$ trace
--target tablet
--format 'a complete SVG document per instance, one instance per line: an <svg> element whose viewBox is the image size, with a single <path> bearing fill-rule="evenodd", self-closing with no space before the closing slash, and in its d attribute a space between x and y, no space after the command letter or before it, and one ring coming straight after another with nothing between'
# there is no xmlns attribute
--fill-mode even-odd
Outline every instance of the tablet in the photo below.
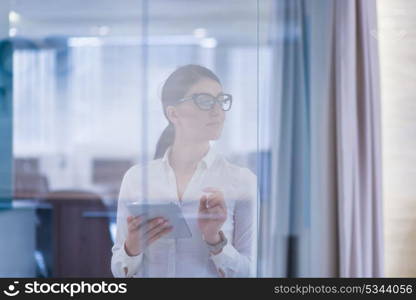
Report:
<svg viewBox="0 0 416 300"><path fill-rule="evenodd" d="M144 221L158 217L162 217L168 220L170 225L173 226L172 231L169 232L163 235L162 238L188 238L192 237L191 231L185 219L179 206L172 202L166 203L147 203L133 202L127 204L127 208L132 216L136 216L143 215L145 219Z"/></svg>

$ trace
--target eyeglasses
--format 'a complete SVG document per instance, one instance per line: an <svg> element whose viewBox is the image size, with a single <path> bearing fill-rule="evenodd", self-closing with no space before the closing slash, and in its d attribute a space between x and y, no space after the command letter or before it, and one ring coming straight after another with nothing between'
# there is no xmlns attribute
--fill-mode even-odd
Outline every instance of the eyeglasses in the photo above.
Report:
<svg viewBox="0 0 416 300"><path fill-rule="evenodd" d="M212 96L211 94L205 93L197 93L199 94L194 94L189 97L178 100L178 104L186 101L193 100L196 105L202 110L211 110L217 102L218 103L219 103L223 111L227 111L231 109L232 103L232 95L230 94L221 94L216 97Z"/></svg>

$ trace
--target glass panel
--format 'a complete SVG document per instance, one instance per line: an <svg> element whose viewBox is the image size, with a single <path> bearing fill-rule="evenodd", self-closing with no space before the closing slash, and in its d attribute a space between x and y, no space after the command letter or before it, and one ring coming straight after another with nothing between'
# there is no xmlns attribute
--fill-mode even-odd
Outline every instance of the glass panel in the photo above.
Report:
<svg viewBox="0 0 416 300"><path fill-rule="evenodd" d="M11 4L14 18L11 32L18 42L13 55L14 69L13 121L14 191L15 201L37 201L34 207L39 220L34 237L36 276L214 277L257 276L258 182L260 174L259 157L265 164L270 156L270 144L268 140L269 82L260 80L259 71L270 74L272 53L265 34L271 1L256 2L224 1L209 2L199 1L89 1L30 1L16 0ZM145 230L144 224L129 232L128 225L135 209L127 206L129 202L174 204L184 217L188 230L175 223L175 230L156 240L154 230L137 243L138 229ZM174 102L196 93L207 93L217 96L222 92L232 94L232 108L224 112L217 103L209 110L201 110L195 101ZM224 264L210 256L221 248L211 246L226 241L223 251L233 257ZM175 131L174 144L160 135L168 124L169 118ZM263 120L264 131L260 137L259 117ZM204 202L207 198L216 207L211 208ZM52 247L50 241L55 239L58 246ZM145 212L151 213L154 208L147 208ZM73 263L75 256L83 258Z"/></svg>
<svg viewBox="0 0 416 300"><path fill-rule="evenodd" d="M25 261L26 270L33 270L25 276L57 277L111 277L111 251L115 238L115 222L116 206L121 182L125 172L141 159L140 140L143 130L142 116L143 40L140 23L142 16L142 1L126 1L118 3L107 1L16 1L12 3L12 34L15 38L13 95L14 207L31 204L38 221L30 224L22 236L32 243L26 249L35 255L25 255L30 258L30 262Z"/></svg>
<svg viewBox="0 0 416 300"><path fill-rule="evenodd" d="M144 252L143 268L138 276L163 277L243 277L256 276L257 251L257 200L258 108L258 58L259 54L257 16L258 9L256 1L249 1L243 5L238 1L194 2L184 1L148 1L148 20L144 25L148 31L147 72L146 106L148 110L147 138L144 150L149 157L159 158L145 168L136 169L127 180L141 181L148 186L129 192L143 203L171 202L179 206L187 221L191 235L185 238L162 238L149 245ZM202 109L191 97L204 92L216 97L222 93L232 94L233 101L231 110L224 112L217 103L209 110ZM228 244L222 249L229 258L225 261L214 255L216 248L211 249L206 245L219 243L226 237ZM217 208L206 208L206 196ZM189 101L178 101L185 98Z"/></svg>
<svg viewBox="0 0 416 300"><path fill-rule="evenodd" d="M326 196L336 193L335 185L329 186L331 178L315 176L328 162L312 158L333 154L330 142L317 128L328 127L321 118L333 108L323 100L328 95L333 27L333 1L275 0L123 0L10 0L8 33L15 50L0 48L0 201L8 203L0 216L1 238L7 240L10 234L20 237L6 251L15 250L16 259L1 260L0 270L7 276L74 277L233 277L244 276L305 277L319 275L324 268L335 274L337 266L337 229L334 225L336 203L320 199L320 190L331 189ZM390 213L395 214L402 208L412 208L412 186L396 174L412 174L409 136L395 135L397 114L405 123L408 111L384 115L386 130L385 157L389 180L388 197L399 201L387 201ZM380 34L384 74L383 95L386 106L401 100L409 109L408 96L390 88L403 73L390 67L390 52L413 48L409 39L395 42L407 32ZM151 229L143 214L169 217L174 230L159 237L167 224ZM391 142L403 142L398 136L407 138L406 147L400 150L409 159L396 164L397 153ZM219 104L223 93L232 95L232 108L223 110ZM197 100L196 94L209 94L213 103ZM5 16L4 4L0 4L0 18ZM13 255L1 252L0 258ZM0 26L3 37L6 26ZM20 265L9 263L18 260Z"/></svg>

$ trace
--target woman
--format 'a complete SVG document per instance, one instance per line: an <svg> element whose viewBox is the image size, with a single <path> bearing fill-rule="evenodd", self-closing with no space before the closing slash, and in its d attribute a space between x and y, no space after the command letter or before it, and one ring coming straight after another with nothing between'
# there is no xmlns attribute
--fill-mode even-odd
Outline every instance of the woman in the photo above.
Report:
<svg viewBox="0 0 416 300"><path fill-rule="evenodd" d="M226 111L231 108L232 96L223 92L220 81L214 73L206 68L198 65L186 65L173 72L166 81L162 89L162 100L163 110L169 124L158 141L155 158L144 166L134 166L127 171L122 182L118 204L116 242L112 249L113 254L111 266L114 277L253 277L255 264L257 217L256 204L256 177L249 169L240 167L230 163L210 146L210 141L220 138L224 123ZM173 228L161 218L156 218L145 222L139 217L130 217L126 207L126 202L143 200L141 186L143 174L147 174L147 186L146 193L148 201L173 201L180 206L192 233L192 238L178 239L162 238ZM206 215L216 216L211 218Z"/></svg>

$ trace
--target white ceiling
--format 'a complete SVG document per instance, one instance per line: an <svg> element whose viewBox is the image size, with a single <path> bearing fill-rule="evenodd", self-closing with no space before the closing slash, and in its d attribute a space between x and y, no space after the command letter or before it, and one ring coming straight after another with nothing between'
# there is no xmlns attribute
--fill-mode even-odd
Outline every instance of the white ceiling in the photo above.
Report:
<svg viewBox="0 0 416 300"><path fill-rule="evenodd" d="M11 9L19 14L19 21L13 25L18 30L18 35L27 36L68 35L83 36L96 35L99 28L105 26L105 31L112 36L141 35L144 6L143 0L11 0ZM270 18L272 0L259 0L259 11L257 7L257 0L148 0L148 29L150 34L159 36L174 35L192 35L194 28L205 28L210 37L214 37L223 42L247 43L252 44L257 42L257 10L259 13L261 38L265 37Z"/></svg>

